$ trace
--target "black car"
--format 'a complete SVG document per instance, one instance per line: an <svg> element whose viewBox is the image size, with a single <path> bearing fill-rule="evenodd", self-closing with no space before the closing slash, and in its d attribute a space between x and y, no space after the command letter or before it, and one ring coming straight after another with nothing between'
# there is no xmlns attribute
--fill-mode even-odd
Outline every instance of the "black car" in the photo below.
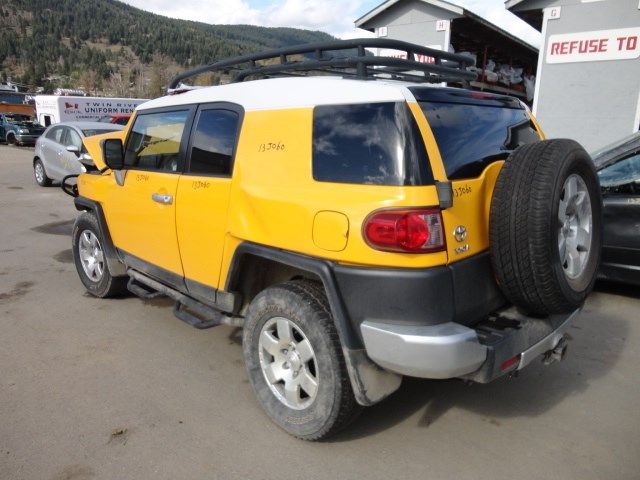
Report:
<svg viewBox="0 0 640 480"><path fill-rule="evenodd" d="M599 178L603 200L604 235L600 278L631 283L640 285L640 132L638 132L592 153Z"/></svg>

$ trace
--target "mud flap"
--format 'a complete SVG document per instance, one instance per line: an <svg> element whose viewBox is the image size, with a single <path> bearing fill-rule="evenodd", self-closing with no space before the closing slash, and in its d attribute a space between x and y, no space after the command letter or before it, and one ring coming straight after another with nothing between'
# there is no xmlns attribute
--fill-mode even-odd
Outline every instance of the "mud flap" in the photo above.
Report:
<svg viewBox="0 0 640 480"><path fill-rule="evenodd" d="M343 353L355 398L358 404L365 406L371 406L381 401L393 393L400 387L402 380L402 376L383 369L371 361L366 354L365 349L350 349L343 346Z"/></svg>

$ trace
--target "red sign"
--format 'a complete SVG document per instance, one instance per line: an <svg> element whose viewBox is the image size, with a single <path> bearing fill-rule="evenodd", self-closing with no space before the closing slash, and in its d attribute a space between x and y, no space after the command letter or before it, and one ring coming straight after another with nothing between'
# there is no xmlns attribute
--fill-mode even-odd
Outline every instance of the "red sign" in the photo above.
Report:
<svg viewBox="0 0 640 480"><path fill-rule="evenodd" d="M546 54L546 63L565 63L633 59L640 57L640 28L624 28L626 29L607 30L551 35L548 40Z"/></svg>

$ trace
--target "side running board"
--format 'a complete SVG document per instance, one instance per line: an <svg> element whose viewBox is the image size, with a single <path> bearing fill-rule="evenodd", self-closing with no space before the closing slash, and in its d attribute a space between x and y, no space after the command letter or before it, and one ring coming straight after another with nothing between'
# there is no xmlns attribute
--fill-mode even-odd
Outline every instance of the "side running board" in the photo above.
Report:
<svg viewBox="0 0 640 480"><path fill-rule="evenodd" d="M175 316L182 321L198 329L204 329L214 327L220 325L226 325L240 327L244 326L244 318L226 314L199 301L172 288L160 283L144 274L132 269L126 270L130 278L127 286L128 290L137 296L146 299L154 298L163 295L174 299L176 303L173 311Z"/></svg>

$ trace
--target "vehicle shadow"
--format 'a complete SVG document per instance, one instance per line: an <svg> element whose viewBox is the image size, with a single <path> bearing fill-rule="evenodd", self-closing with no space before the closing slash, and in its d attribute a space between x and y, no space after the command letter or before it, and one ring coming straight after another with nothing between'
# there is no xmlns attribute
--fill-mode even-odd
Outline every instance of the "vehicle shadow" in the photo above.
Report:
<svg viewBox="0 0 640 480"><path fill-rule="evenodd" d="M613 295L623 296L638 299L640 299L640 287L634 285L622 283L606 280L598 280L595 286L595 290L601 292Z"/></svg>
<svg viewBox="0 0 640 480"><path fill-rule="evenodd" d="M385 401L364 410L349 428L332 438L330 442L342 442L354 440L387 430L403 422L416 422L416 426L427 428L453 408L468 410L496 425L511 417L535 417L544 413L567 398L585 391L591 384L607 374L617 363L629 329L629 319L616 312L610 313L607 306L611 304L611 298L606 294L596 292L589 300L583 311L569 330L569 347L565 361L546 367L539 360L535 360L515 377L505 377L488 384L467 383L460 380L430 380L405 378L400 389Z"/></svg>

